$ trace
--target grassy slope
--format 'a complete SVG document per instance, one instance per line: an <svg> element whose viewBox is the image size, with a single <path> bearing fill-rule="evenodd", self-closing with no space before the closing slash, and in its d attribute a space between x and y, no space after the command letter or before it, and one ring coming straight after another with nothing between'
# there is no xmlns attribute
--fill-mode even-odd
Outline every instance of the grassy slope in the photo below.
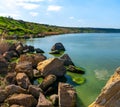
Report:
<svg viewBox="0 0 120 107"><path fill-rule="evenodd" d="M113 29L97 28L77 28L63 27L53 26L42 24L35 23L31 22L24 22L26 21L11 19L13 18L0 17L0 34L4 34L6 36L15 36L13 35L20 36L28 35L33 34L31 35L45 34L49 35L54 34L71 33L92 33L96 32L99 33L103 32L104 33L108 33L112 32L116 33L120 32L120 29Z"/></svg>

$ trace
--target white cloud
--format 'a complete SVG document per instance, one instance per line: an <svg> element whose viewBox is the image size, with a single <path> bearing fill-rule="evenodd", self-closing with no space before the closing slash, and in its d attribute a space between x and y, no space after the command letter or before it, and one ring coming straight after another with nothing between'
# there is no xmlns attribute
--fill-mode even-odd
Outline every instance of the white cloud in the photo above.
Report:
<svg viewBox="0 0 120 107"><path fill-rule="evenodd" d="M62 6L55 5L51 5L47 7L49 8L46 10L51 11L60 11L62 8Z"/></svg>
<svg viewBox="0 0 120 107"><path fill-rule="evenodd" d="M40 5L32 3L19 3L18 6L20 6L25 9L30 10L38 8Z"/></svg>
<svg viewBox="0 0 120 107"><path fill-rule="evenodd" d="M26 2L41 2L46 0L17 0L17 2L23 2L21 3Z"/></svg>
<svg viewBox="0 0 120 107"><path fill-rule="evenodd" d="M72 16L70 17L68 18L70 19L76 19Z"/></svg>
<svg viewBox="0 0 120 107"><path fill-rule="evenodd" d="M34 17L38 16L38 13L36 12L30 12L29 14Z"/></svg>
<svg viewBox="0 0 120 107"><path fill-rule="evenodd" d="M5 16L6 17L10 16L14 18L18 18L20 15L19 14L11 13L0 13L0 16Z"/></svg>

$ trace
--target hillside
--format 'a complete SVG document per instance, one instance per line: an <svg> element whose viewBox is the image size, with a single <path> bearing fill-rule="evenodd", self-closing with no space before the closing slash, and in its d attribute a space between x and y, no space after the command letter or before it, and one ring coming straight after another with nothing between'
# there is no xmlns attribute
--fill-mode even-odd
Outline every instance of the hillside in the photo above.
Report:
<svg viewBox="0 0 120 107"><path fill-rule="evenodd" d="M76 28L72 27L62 27L49 25L45 24L41 24L30 22L26 22L22 20L16 20L10 17L0 17L0 36L3 36L5 38L21 38L25 37L23 38L35 37L39 37L49 35L59 34L72 33L112 33L110 32L115 33L119 33L120 31L120 29L115 29L99 28L80 28L74 27Z"/></svg>

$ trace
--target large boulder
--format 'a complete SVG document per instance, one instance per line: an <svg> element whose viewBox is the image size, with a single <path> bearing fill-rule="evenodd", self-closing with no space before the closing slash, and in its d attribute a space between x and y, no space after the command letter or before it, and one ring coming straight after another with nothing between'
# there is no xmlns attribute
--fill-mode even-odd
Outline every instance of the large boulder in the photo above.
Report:
<svg viewBox="0 0 120 107"><path fill-rule="evenodd" d="M36 107L53 107L51 102L45 98L45 97L41 92L38 100L38 103Z"/></svg>
<svg viewBox="0 0 120 107"><path fill-rule="evenodd" d="M0 55L0 74L6 74L8 71L8 63L2 55Z"/></svg>
<svg viewBox="0 0 120 107"><path fill-rule="evenodd" d="M16 104L19 105L27 107L35 107L37 103L36 99L31 95L25 94L15 94L13 95L8 98L7 98L5 102L9 104L10 105Z"/></svg>
<svg viewBox="0 0 120 107"><path fill-rule="evenodd" d="M51 51L59 50L60 51L65 51L65 49L62 43L55 43L51 49Z"/></svg>
<svg viewBox="0 0 120 107"><path fill-rule="evenodd" d="M4 102L4 101L8 96L8 94L6 90L0 90L0 103Z"/></svg>
<svg viewBox="0 0 120 107"><path fill-rule="evenodd" d="M69 55L68 54L65 54L59 58L64 61L64 64L65 66L74 65L74 64Z"/></svg>
<svg viewBox="0 0 120 107"><path fill-rule="evenodd" d="M34 97L38 99L40 94L41 91L42 93L42 89L34 85L30 85L28 89L28 92L32 94Z"/></svg>
<svg viewBox="0 0 120 107"><path fill-rule="evenodd" d="M8 95L11 95L17 93L18 94L23 93L27 93L27 91L19 86L15 85L9 85L5 87L5 89Z"/></svg>
<svg viewBox="0 0 120 107"><path fill-rule="evenodd" d="M48 59L39 63L37 67L37 68L41 73L41 75L45 77L46 76L50 74L52 74L56 76L62 76L66 73L66 69L65 69L63 61L59 60L61 59L55 58L52 58Z"/></svg>
<svg viewBox="0 0 120 107"><path fill-rule="evenodd" d="M59 83L58 91L59 101L59 107L76 107L77 96L75 95L77 95L75 89L70 85L66 83Z"/></svg>
<svg viewBox="0 0 120 107"><path fill-rule="evenodd" d="M42 54L33 54L29 55L23 54L25 55L21 55L19 61L20 62L27 61L31 62L33 67L35 68L39 62L40 62L46 59L46 57Z"/></svg>
<svg viewBox="0 0 120 107"><path fill-rule="evenodd" d="M104 88L102 90L100 94L96 100L94 100L96 101L92 103L89 107L120 107L120 67L116 69L116 71L111 77L108 81Z"/></svg>
<svg viewBox="0 0 120 107"><path fill-rule="evenodd" d="M16 73L26 73L29 78L32 79L33 77L33 72L32 63L27 61L22 61L24 62L20 62L16 65L15 69Z"/></svg>
<svg viewBox="0 0 120 107"><path fill-rule="evenodd" d="M44 53L44 51L42 49L38 48L35 49L36 53Z"/></svg>
<svg viewBox="0 0 120 107"><path fill-rule="evenodd" d="M46 76L40 85L40 88L45 91L47 89L49 89L47 88L51 86L55 83L56 79L56 76L51 74L51 75Z"/></svg>
<svg viewBox="0 0 120 107"><path fill-rule="evenodd" d="M18 85L25 89L28 89L29 85L31 85L30 81L28 77L25 73L18 73L16 76L16 80Z"/></svg>

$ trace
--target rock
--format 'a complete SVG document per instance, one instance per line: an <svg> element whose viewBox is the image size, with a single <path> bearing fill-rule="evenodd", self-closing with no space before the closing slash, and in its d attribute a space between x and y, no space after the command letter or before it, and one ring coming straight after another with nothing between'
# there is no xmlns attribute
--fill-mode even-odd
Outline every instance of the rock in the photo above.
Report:
<svg viewBox="0 0 120 107"><path fill-rule="evenodd" d="M51 102L45 98L45 97L41 92L38 100L38 103L36 107L53 107Z"/></svg>
<svg viewBox="0 0 120 107"><path fill-rule="evenodd" d="M60 54L60 51L58 50L53 51L49 52L49 54Z"/></svg>
<svg viewBox="0 0 120 107"><path fill-rule="evenodd" d="M18 57L18 54L14 51L6 51L3 55L5 59L7 59L9 61L14 57Z"/></svg>
<svg viewBox="0 0 120 107"><path fill-rule="evenodd" d="M8 72L10 73L14 73L16 65L16 62L13 62L9 63L9 64L8 68L9 66Z"/></svg>
<svg viewBox="0 0 120 107"><path fill-rule="evenodd" d="M41 74L38 70L34 69L33 68L33 73L34 77L37 77L35 78L41 77Z"/></svg>
<svg viewBox="0 0 120 107"><path fill-rule="evenodd" d="M25 73L18 73L16 76L16 80L18 85L25 89L26 89L30 86L28 85L31 85L30 81L28 77Z"/></svg>
<svg viewBox="0 0 120 107"><path fill-rule="evenodd" d="M24 62L20 62L16 65L15 69L16 73L26 73L29 78L32 79L33 77L33 72L32 63L27 61L22 61Z"/></svg>
<svg viewBox="0 0 120 107"><path fill-rule="evenodd" d="M96 101L92 103L89 107L120 107L120 67L118 68L117 68L115 72L108 81L102 90L100 94L96 100L94 100Z"/></svg>
<svg viewBox="0 0 120 107"><path fill-rule="evenodd" d="M42 93L42 89L41 89L38 87L34 85L30 85L28 89L29 93L31 93L34 97L38 99L40 94L41 91Z"/></svg>
<svg viewBox="0 0 120 107"><path fill-rule="evenodd" d="M34 52L35 50L33 46L28 46L29 52Z"/></svg>
<svg viewBox="0 0 120 107"><path fill-rule="evenodd" d="M17 51L19 55L23 53L24 48L22 43L19 43L18 45L17 43L16 50Z"/></svg>
<svg viewBox="0 0 120 107"><path fill-rule="evenodd" d="M8 95L11 95L17 93L18 94L23 93L27 93L27 91L19 86L12 84L14 85L9 85L5 87L5 89Z"/></svg>
<svg viewBox="0 0 120 107"><path fill-rule="evenodd" d="M45 77L46 76L50 74L52 74L56 76L63 76L66 72L66 70L64 66L63 61L62 61L57 58L51 58L49 59L48 59L39 63L38 64L37 68L41 73L41 75Z"/></svg>
<svg viewBox="0 0 120 107"><path fill-rule="evenodd" d="M44 53L44 51L42 49L38 48L35 49L36 53Z"/></svg>
<svg viewBox="0 0 120 107"><path fill-rule="evenodd" d="M27 61L31 62L33 67L35 68L39 62L40 62L46 59L46 57L45 56L41 54L37 54L27 55L23 54L25 55L21 55L19 61L20 62Z"/></svg>
<svg viewBox="0 0 120 107"><path fill-rule="evenodd" d="M55 95L51 95L50 98L50 99L55 107L58 107L58 100L59 98L57 94L53 94Z"/></svg>
<svg viewBox="0 0 120 107"><path fill-rule="evenodd" d="M16 51L16 47L15 43L12 43L10 46L8 51Z"/></svg>
<svg viewBox="0 0 120 107"><path fill-rule="evenodd" d="M40 88L45 91L47 88L48 90L48 87L54 84L56 80L56 76L51 74L51 75L46 76L40 85Z"/></svg>
<svg viewBox="0 0 120 107"><path fill-rule="evenodd" d="M80 74L84 74L85 72L79 68L75 66L71 65L69 65L67 69L67 71Z"/></svg>
<svg viewBox="0 0 120 107"><path fill-rule="evenodd" d="M27 107L35 107L37 103L36 99L31 95L25 94L15 94L13 95L8 98L7 98L5 102L6 102L10 105L16 104L19 105Z"/></svg>
<svg viewBox="0 0 120 107"><path fill-rule="evenodd" d="M8 95L7 91L3 90L0 90L0 103L4 102L4 101L8 96Z"/></svg>
<svg viewBox="0 0 120 107"><path fill-rule="evenodd" d="M8 71L8 63L2 55L0 55L0 74L6 74Z"/></svg>
<svg viewBox="0 0 120 107"><path fill-rule="evenodd" d="M22 106L14 104L14 105L9 106L11 107L24 107L26 106Z"/></svg>
<svg viewBox="0 0 120 107"><path fill-rule="evenodd" d="M8 73L5 78L5 83L9 85L12 84L16 84L16 79L15 81L16 74L14 73Z"/></svg>
<svg viewBox="0 0 120 107"><path fill-rule="evenodd" d="M51 51L59 50L60 51L65 51L65 49L62 43L57 43L54 45L53 46L51 49Z"/></svg>
<svg viewBox="0 0 120 107"><path fill-rule="evenodd" d="M74 65L74 64L68 54L65 54L61 57L59 58L64 61L64 64L65 66Z"/></svg>
<svg viewBox="0 0 120 107"><path fill-rule="evenodd" d="M76 107L77 98L75 89L72 89L74 88L70 85L66 83L59 83L58 91L59 101L59 107Z"/></svg>

